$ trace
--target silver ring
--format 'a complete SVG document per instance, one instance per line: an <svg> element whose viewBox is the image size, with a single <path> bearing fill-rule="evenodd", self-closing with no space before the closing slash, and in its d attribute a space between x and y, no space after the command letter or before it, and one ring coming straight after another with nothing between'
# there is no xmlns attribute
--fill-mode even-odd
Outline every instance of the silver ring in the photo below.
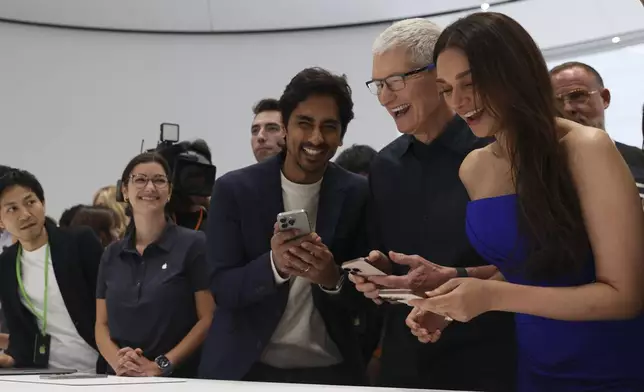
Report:
<svg viewBox="0 0 644 392"><path fill-rule="evenodd" d="M455 321L452 318L447 315L446 316L445 314L444 319L446 322L450 322Z"/></svg>
<svg viewBox="0 0 644 392"><path fill-rule="evenodd" d="M309 271L311 267L312 266L308 266L303 272L305 273Z"/></svg>

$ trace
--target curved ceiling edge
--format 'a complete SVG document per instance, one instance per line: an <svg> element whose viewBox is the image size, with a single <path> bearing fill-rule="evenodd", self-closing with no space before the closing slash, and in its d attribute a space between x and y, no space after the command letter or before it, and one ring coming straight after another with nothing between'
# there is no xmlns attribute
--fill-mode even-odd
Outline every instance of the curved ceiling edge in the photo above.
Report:
<svg viewBox="0 0 644 392"><path fill-rule="evenodd" d="M228 30L218 30L214 27L206 29L187 30L183 29L169 30L165 29L140 29L109 27L85 26L58 23L40 22L8 18L0 16L0 22L5 23L26 25L31 26L68 29L90 31L153 34L177 34L200 35L239 35L254 34L283 33L326 30L368 26L393 23L399 20L415 17L424 18L428 18L444 16L456 14L474 12L480 10L480 6L471 6L439 12L409 16L405 18L396 18L341 24L335 24L305 27L284 28L276 29ZM523 2L526 0L500 0L493 3L495 7L515 3Z"/></svg>

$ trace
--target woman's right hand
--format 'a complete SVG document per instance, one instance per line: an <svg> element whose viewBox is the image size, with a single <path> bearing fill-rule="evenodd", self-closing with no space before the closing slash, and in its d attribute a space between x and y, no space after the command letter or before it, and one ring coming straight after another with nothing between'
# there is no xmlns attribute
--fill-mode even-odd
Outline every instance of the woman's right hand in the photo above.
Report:
<svg viewBox="0 0 644 392"><path fill-rule="evenodd" d="M0 368L9 368L14 366L15 362L13 358L9 355L2 353L0 353Z"/></svg>

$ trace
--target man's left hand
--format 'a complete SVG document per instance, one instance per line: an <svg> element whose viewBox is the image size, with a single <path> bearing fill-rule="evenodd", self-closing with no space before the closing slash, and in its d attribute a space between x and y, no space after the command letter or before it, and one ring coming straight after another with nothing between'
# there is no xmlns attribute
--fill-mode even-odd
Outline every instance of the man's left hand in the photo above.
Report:
<svg viewBox="0 0 644 392"><path fill-rule="evenodd" d="M289 248L289 253L298 258L306 264L307 268L302 271L297 270L287 271L292 275L300 276L306 278L312 282L325 287L335 287L340 279L341 275L337 265L335 263L333 255L318 235L314 233L313 236L314 242L305 241L298 247Z"/></svg>
<svg viewBox="0 0 644 392"><path fill-rule="evenodd" d="M424 292L433 290L446 282L450 279L456 277L456 269L449 267L445 267L431 262L417 255L409 255L393 252L389 252L390 259L395 263L401 265L407 265L410 269L406 275L398 276L394 275L369 277L368 280L378 285L386 288L409 289L415 292Z"/></svg>

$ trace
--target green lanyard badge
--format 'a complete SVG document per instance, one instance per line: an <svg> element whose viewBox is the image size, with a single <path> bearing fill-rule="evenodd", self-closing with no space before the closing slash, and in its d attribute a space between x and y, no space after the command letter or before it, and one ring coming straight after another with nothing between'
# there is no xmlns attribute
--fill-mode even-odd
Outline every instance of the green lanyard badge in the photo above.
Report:
<svg viewBox="0 0 644 392"><path fill-rule="evenodd" d="M16 260L16 275L19 288L22 296L27 304L29 309L42 323L42 329L41 333L44 337L46 335L47 325L48 295L48 275L50 259L50 248L48 243L46 246L45 258L44 275L45 286L44 291L44 296L43 313L39 314L36 310L31 300L25 290L22 277L21 263L22 255L22 247L19 245ZM46 351L46 347L40 347L41 354L45 354L41 351Z"/></svg>

